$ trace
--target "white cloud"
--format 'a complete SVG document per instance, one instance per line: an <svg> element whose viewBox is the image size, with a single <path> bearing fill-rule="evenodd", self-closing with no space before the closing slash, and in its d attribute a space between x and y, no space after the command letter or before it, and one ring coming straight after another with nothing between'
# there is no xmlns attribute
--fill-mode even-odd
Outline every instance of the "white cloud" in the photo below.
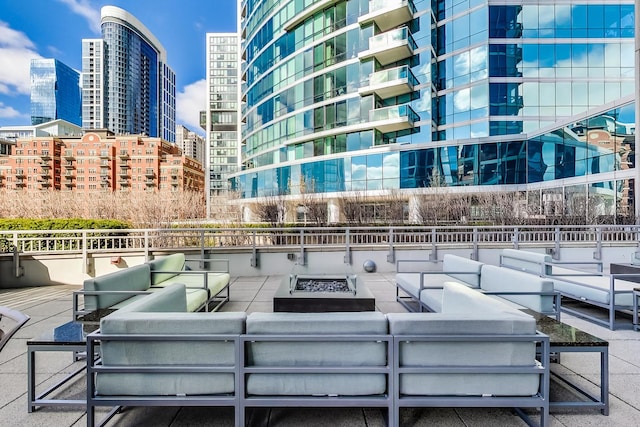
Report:
<svg viewBox="0 0 640 427"><path fill-rule="evenodd" d="M23 33L10 28L6 22L0 21L0 93L8 95L25 94L30 94L30 63L32 59L42 57L36 52L34 43Z"/></svg>
<svg viewBox="0 0 640 427"><path fill-rule="evenodd" d="M22 114L21 113L10 106L5 106L1 101L0 104L0 118L14 118L22 116Z"/></svg>
<svg viewBox="0 0 640 427"><path fill-rule="evenodd" d="M71 11L76 14L86 19L90 29L97 34L101 34L101 15L100 10L96 9L92 6L88 0L57 0L60 2L68 6Z"/></svg>
<svg viewBox="0 0 640 427"><path fill-rule="evenodd" d="M206 96L207 92L206 79L201 79L184 87L182 92L176 92L176 118L177 124L183 124L193 131L202 134L203 132L200 126L200 111L206 110Z"/></svg>

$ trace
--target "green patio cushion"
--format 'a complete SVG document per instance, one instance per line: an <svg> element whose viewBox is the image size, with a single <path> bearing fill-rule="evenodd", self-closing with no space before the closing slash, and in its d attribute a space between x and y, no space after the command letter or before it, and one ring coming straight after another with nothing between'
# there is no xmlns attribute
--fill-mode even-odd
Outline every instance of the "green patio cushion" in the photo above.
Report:
<svg viewBox="0 0 640 427"><path fill-rule="evenodd" d="M175 253L167 256L163 256L147 262L151 271L180 271L184 270L185 264L185 255L182 253ZM151 282L152 286L156 286L160 283L172 278L176 273L158 273L151 275Z"/></svg>
<svg viewBox="0 0 640 427"><path fill-rule="evenodd" d="M175 284L160 291L151 292L139 299L121 308L113 314L132 312L187 312L187 299L184 285L179 284Z"/></svg>
<svg viewBox="0 0 640 427"><path fill-rule="evenodd" d="M84 291L147 291L151 284L150 277L150 270L149 266L145 264L141 264L122 269L97 277L84 280L83 287ZM105 294L97 296L85 295L84 300L85 310L90 311L105 308L109 308L132 297L132 295L120 294Z"/></svg>

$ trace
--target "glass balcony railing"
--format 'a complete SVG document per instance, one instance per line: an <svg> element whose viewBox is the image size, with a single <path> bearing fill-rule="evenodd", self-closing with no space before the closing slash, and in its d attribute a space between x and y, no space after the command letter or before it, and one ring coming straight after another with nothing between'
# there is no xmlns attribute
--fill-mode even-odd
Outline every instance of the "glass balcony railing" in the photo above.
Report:
<svg viewBox="0 0 640 427"><path fill-rule="evenodd" d="M406 129L413 127L415 122L419 121L419 115L407 104L392 106L371 110L369 118L372 123L373 121L375 127L384 133Z"/></svg>
<svg viewBox="0 0 640 427"><path fill-rule="evenodd" d="M358 91L363 95L375 93L381 98L384 99L412 92L418 81L407 65L378 71L370 74L368 83Z"/></svg>
<svg viewBox="0 0 640 427"><path fill-rule="evenodd" d="M369 39L369 50L361 52L359 56L363 59L373 56L383 65L398 61L412 56L417 46L408 28L405 26L374 36Z"/></svg>
<svg viewBox="0 0 640 427"><path fill-rule="evenodd" d="M378 27L381 31L386 31L390 29L406 23L413 19L416 8L412 0L369 0L369 12L358 19L358 21L362 26L371 22L375 22Z"/></svg>
<svg viewBox="0 0 640 427"><path fill-rule="evenodd" d="M370 85L378 85L395 81L400 80L406 80L412 85L417 84L417 80L407 65L403 66L390 69L378 71L371 74L370 79Z"/></svg>

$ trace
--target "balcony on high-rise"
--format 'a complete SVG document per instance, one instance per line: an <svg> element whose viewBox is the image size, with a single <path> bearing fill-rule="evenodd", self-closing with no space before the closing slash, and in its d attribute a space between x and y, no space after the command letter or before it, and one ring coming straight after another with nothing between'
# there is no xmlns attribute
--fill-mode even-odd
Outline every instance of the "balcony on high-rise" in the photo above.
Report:
<svg viewBox="0 0 640 427"><path fill-rule="evenodd" d="M377 71L371 74L367 84L359 89L359 94L364 96L374 93L378 96L383 99L402 95L413 91L418 82L408 66L404 65L403 66Z"/></svg>
<svg viewBox="0 0 640 427"><path fill-rule="evenodd" d="M412 56L417 46L408 28L405 26L376 35L369 39L369 49L358 54L359 59L364 60L374 58L383 66Z"/></svg>
<svg viewBox="0 0 640 427"><path fill-rule="evenodd" d="M415 122L419 121L419 115L407 104L399 105L375 109L370 111L369 116L370 121L376 129L383 133L393 132L412 128Z"/></svg>
<svg viewBox="0 0 640 427"><path fill-rule="evenodd" d="M412 0L369 0L369 13L358 18L358 22L361 26L374 22L381 31L386 31L390 29L406 23L413 19L416 8Z"/></svg>

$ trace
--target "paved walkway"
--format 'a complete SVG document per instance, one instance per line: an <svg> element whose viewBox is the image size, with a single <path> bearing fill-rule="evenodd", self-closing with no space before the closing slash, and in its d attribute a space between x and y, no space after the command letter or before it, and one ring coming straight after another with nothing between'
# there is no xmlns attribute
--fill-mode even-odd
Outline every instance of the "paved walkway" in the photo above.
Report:
<svg viewBox="0 0 640 427"><path fill-rule="evenodd" d="M27 413L27 374L26 341L36 337L71 319L72 296L73 286L48 286L50 287L9 290L0 290L0 304L23 311L31 316L31 320L12 339L0 354L0 426L86 426L86 418L83 408L65 408L51 407L41 408L31 414ZM640 333L629 330L610 331L603 327L563 314L563 321L610 341L610 416L602 416L598 410L552 410L552 426L640 426ZM252 425L264 427L317 426L352 426L375 427L385 425L380 412L375 409L295 409L256 410L251 416ZM129 408L112 420L111 425L129 426L233 426L233 413L230 409L200 408ZM402 410L402 426L513 426L526 424L509 409L464 409L433 408ZM234 277L231 287L231 302L224 307L224 311L272 311L272 297L282 277ZM563 354L561 365L553 365L552 370L562 372L595 392L599 379L599 358L595 353L581 354ZM38 387L42 389L76 368L80 362L73 363L70 353L41 353L38 359L37 379ZM368 274L362 277L375 296L377 309L383 312L403 312L403 308L396 303L392 274ZM85 392L85 379L83 375L63 391L61 395L82 398Z"/></svg>

